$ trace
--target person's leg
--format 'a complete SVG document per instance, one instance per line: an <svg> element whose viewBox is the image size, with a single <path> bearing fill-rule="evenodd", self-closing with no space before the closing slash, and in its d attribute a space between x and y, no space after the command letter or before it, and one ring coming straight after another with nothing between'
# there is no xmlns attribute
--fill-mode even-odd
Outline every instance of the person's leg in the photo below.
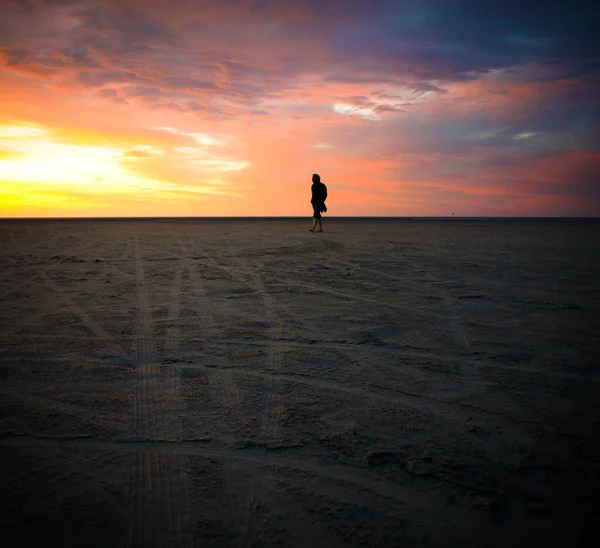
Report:
<svg viewBox="0 0 600 548"><path fill-rule="evenodd" d="M315 231L316 232L323 232L321 211L325 210L324 209L324 204L318 204L318 208L314 211L318 211L317 222L317 227Z"/></svg>
<svg viewBox="0 0 600 548"><path fill-rule="evenodd" d="M320 221L320 216L321 218L320 212L318 206L314 205L313 206L313 212L314 210L313 217L313 221L312 228L308 230L312 231L310 232L315 232L315 229L317 225Z"/></svg>

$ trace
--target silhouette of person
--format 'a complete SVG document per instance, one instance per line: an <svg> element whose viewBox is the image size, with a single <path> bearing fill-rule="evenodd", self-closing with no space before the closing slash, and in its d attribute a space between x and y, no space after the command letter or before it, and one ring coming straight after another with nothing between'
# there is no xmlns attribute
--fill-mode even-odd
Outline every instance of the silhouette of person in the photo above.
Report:
<svg viewBox="0 0 600 548"><path fill-rule="evenodd" d="M311 203L313 207L313 221L312 228L308 229L312 232L323 232L321 212L327 212L327 208L325 204L327 197L327 188L325 184L321 182L320 176L317 174L312 174L312 180L311 193L312 191Z"/></svg>

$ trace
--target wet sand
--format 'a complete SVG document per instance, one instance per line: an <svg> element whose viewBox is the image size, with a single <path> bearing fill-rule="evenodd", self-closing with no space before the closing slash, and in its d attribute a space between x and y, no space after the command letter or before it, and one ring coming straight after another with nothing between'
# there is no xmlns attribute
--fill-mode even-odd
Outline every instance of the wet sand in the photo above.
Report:
<svg viewBox="0 0 600 548"><path fill-rule="evenodd" d="M356 221L324 219L324 234L310 234L307 220L43 221L0 222L0 521L4 546L43 546L51 542L68 546L246 547L251 546L479 546L583 546L600 510L600 369L600 286L599 221Z"/></svg>

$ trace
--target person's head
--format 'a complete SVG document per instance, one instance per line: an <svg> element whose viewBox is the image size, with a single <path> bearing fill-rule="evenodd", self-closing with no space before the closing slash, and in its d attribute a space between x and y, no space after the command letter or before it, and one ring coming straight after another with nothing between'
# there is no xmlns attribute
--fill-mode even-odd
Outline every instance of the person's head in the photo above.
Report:
<svg viewBox="0 0 600 548"><path fill-rule="evenodd" d="M317 183L320 182L320 176L317 174L313 174L312 177L312 181L313 183Z"/></svg>

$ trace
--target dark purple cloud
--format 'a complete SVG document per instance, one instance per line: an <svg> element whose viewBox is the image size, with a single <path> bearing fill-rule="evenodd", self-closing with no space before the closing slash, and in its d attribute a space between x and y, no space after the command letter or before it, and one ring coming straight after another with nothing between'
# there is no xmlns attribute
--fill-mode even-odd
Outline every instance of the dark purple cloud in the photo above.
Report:
<svg viewBox="0 0 600 548"><path fill-rule="evenodd" d="M583 3L545 3L542 10L527 2L507 2L482 9L478 2L427 0L418 3L401 1L300 1L287 3L273 0L247 1L202 1L180 0L167 3L157 0L41 1L5 4L0 29L3 62L6 67L37 75L66 73L81 68L99 72L93 76L84 71L75 77L82 83L95 86L116 82L153 84L166 92L182 89L200 95L208 90L236 96L251 104L259 96L281 93L292 80L306 73L319 73L325 81L370 84L412 81L424 91L437 89L435 82L465 80L494 69L516 65L561 61L575 74L597 73L597 49L590 34L599 11Z"/></svg>

